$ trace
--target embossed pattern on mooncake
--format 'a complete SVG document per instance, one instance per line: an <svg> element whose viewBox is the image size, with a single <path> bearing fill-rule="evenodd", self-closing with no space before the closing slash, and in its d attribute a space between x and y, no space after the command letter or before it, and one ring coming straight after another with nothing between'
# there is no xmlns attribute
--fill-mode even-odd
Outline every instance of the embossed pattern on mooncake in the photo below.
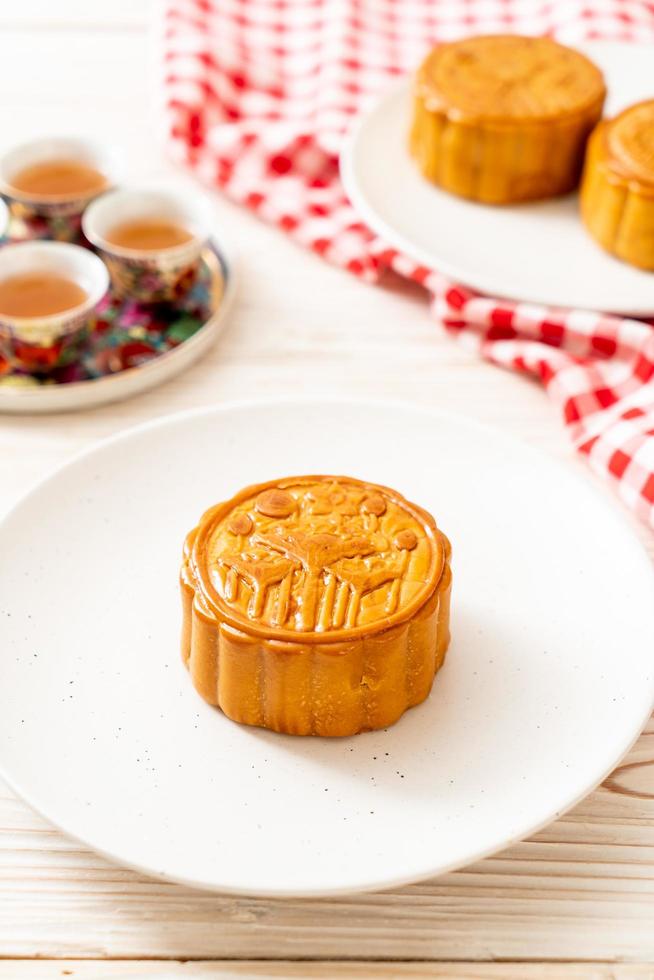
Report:
<svg viewBox="0 0 654 980"><path fill-rule="evenodd" d="M335 480L303 483L264 490L239 502L232 510L216 519L201 538L210 572L210 582L218 597L230 607L233 617L298 632L325 632L371 624L388 618L425 588L429 579L439 572L443 554L439 542L420 519L398 500L369 492L365 486Z"/></svg>

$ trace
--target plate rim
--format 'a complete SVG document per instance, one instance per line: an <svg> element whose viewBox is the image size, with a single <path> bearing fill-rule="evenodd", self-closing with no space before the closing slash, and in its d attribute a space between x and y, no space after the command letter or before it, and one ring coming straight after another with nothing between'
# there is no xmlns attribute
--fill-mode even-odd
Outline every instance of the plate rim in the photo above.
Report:
<svg viewBox="0 0 654 980"><path fill-rule="evenodd" d="M595 497L602 508L629 537L634 556L639 555L648 569L654 592L654 568L644 545L631 526L631 519L591 482L560 459L497 426L443 409L420 405L404 399L348 398L318 395L314 397L243 398L174 412L130 426L86 446L34 483L0 518L0 538L8 522L16 518L23 503L37 494L60 474L109 447L152 430L195 417L227 414L245 409L265 410L271 406L317 406L334 405L373 409L392 409L421 414L443 422L453 422L481 433L486 433L529 456L544 460ZM85 836L70 831L32 801L29 792L22 789L19 779L10 775L0 754L0 776L15 794L36 813L66 836L115 864L130 869L151 879L168 882L202 891L244 897L300 899L327 898L385 891L428 880L471 865L532 836L566 814L593 791L611 774L637 741L654 709L654 676L653 672L644 715L639 719L610 762L590 778L570 800L556 808L552 808L541 821L518 829L499 842L470 852L463 863L458 859L432 867L420 873L378 877L363 884L309 888L242 887L153 869L95 844Z"/></svg>
<svg viewBox="0 0 654 980"><path fill-rule="evenodd" d="M191 365L204 350L222 333L234 302L238 287L237 264L237 253L232 243L212 232L207 240L221 266L224 290L217 308L194 335L180 345L150 360L141 366L98 378L52 386L22 389L0 388L0 415L38 414L43 415L77 411L97 407L134 396L164 382Z"/></svg>
<svg viewBox="0 0 654 980"><path fill-rule="evenodd" d="M572 310L581 309L588 312L635 318L651 317L654 312L654 299L650 307L626 307L608 310L603 306L586 304L582 307L558 302L534 294L527 298L504 293L482 276L473 283L466 280L459 270L446 259L439 259L435 266L433 256L389 225L369 202L356 177L355 157L358 144L364 130L373 116L388 104L401 97L408 97L412 76L409 71L385 87L363 112L359 114L348 131L339 155L339 172L346 196L352 206L370 228L386 242L404 253L413 261L450 279L453 285L460 285L486 298L552 310ZM574 46L588 52L610 49L626 50L631 49L650 50L646 43L604 40L581 41ZM654 271L651 275L654 296ZM565 197L574 196L575 190Z"/></svg>

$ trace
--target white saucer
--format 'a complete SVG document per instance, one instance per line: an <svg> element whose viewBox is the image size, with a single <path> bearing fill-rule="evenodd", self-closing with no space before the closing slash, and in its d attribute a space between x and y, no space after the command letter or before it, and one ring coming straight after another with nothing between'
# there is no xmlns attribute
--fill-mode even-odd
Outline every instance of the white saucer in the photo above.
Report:
<svg viewBox="0 0 654 980"><path fill-rule="evenodd" d="M176 347L138 366L96 379L62 384L50 384L35 386L0 386L0 413L17 414L44 414L85 409L124 399L162 383L186 369L212 346L225 327L232 305L236 289L235 256L221 238L212 237L207 246L217 278L222 278L223 291L219 306L195 334Z"/></svg>
<svg viewBox="0 0 654 980"><path fill-rule="evenodd" d="M388 887L464 865L538 829L589 792L616 764L648 719L654 695L654 577L648 558L622 519L595 490L556 462L495 431L444 415L392 404L310 402L233 405L164 419L109 440L71 462L30 493L0 525L0 769L12 786L53 823L99 852L150 874L224 892L282 896L325 895ZM196 695L180 658L178 572L183 537L207 507L247 484L286 473L344 472L395 487L434 513L454 543L453 643L430 698L387 731L334 740L283 736L234 724Z"/></svg>
<svg viewBox="0 0 654 980"><path fill-rule="evenodd" d="M495 207L468 202L439 190L422 177L408 154L407 143L410 115L410 79L405 79L389 91L357 124L341 156L341 173L347 194L361 216L384 240L426 267L434 268L458 282L489 294L533 303L645 316L654 312L654 275L616 260L602 250L586 232L579 218L577 195L531 204ZM581 46L605 73L609 94L605 111L610 116L632 102L654 95L651 46L597 42Z"/></svg>

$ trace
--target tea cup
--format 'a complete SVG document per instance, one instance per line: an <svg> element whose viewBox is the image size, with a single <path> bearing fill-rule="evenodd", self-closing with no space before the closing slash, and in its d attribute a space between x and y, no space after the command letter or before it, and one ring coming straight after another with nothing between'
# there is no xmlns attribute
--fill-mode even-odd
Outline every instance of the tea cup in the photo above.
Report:
<svg viewBox="0 0 654 980"><path fill-rule="evenodd" d="M122 168L119 154L114 148L86 139L60 137L34 140L12 148L0 156L0 191L7 203L16 226L14 237L55 239L61 241L76 241L80 235L82 213L91 200L113 187L121 176ZM86 186L46 192L43 188L43 168L60 165L79 165L97 173L99 180L89 182L88 171ZM40 188L20 185L28 172L34 174L41 168Z"/></svg>
<svg viewBox="0 0 654 980"><path fill-rule="evenodd" d="M86 333L94 311L109 288L109 276L104 263L87 248L67 243L36 241L11 244L0 249L0 287L15 276L56 276L74 283L85 298L71 306L58 312L27 315L3 312L0 304L0 359L7 366L39 373L48 372L73 357Z"/></svg>
<svg viewBox="0 0 654 980"><path fill-rule="evenodd" d="M210 206L203 196L187 191L122 189L109 192L96 199L83 214L82 225L84 235L104 259L110 273L115 292L142 302L160 302L173 300L182 295L193 281L202 251L210 232ZM126 247L111 240L116 229L127 226L131 222L168 222L187 233L187 239L179 244L156 247Z"/></svg>

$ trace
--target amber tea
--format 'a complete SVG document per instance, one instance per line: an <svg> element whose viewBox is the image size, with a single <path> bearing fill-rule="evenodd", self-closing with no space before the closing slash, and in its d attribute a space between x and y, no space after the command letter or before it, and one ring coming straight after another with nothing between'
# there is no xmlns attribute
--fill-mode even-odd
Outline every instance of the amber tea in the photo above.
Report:
<svg viewBox="0 0 654 980"><path fill-rule="evenodd" d="M120 223L111 228L105 236L107 242L118 247L142 251L158 250L181 245L191 241L194 236L184 226L172 221L149 218L144 218Z"/></svg>
<svg viewBox="0 0 654 980"><path fill-rule="evenodd" d="M77 195L81 197L98 193L108 186L107 178L93 166L74 160L57 159L44 161L30 165L18 171L10 180L11 186L18 192L36 197L73 197Z"/></svg>
<svg viewBox="0 0 654 980"><path fill-rule="evenodd" d="M75 281L54 273L38 272L30 272L11 276L0 281L0 316L20 317L27 318L53 315L73 309L83 303L89 297L84 289Z"/></svg>

